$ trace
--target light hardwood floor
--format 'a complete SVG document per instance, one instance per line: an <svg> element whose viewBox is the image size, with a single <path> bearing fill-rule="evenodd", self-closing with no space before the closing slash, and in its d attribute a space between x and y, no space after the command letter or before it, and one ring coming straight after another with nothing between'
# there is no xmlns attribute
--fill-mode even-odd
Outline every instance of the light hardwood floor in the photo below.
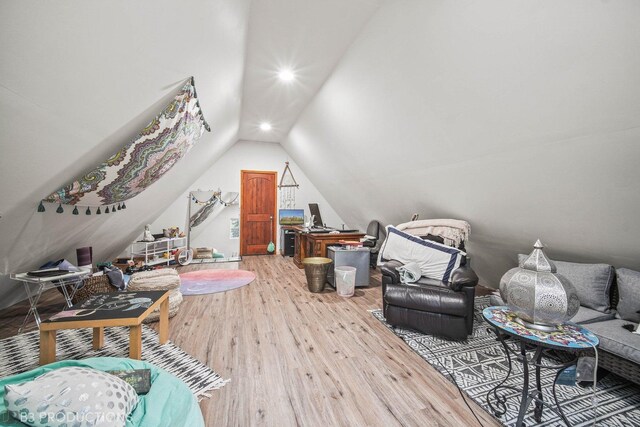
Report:
<svg viewBox="0 0 640 427"><path fill-rule="evenodd" d="M182 267L181 272L205 268L240 268L256 272L257 279L248 286L224 293L186 297L178 313L170 322L169 339L231 381L224 388L212 392L212 397L200 403L207 426L398 426L478 426L477 422L463 401L456 387L416 354L389 330L372 316L369 310L381 307L380 274L372 271L372 285L368 288L358 288L354 297L347 300L330 291L318 294L308 293L304 272L293 265L292 259L277 255L247 257L240 263L213 264ZM17 306L1 315L0 337L14 335L27 307ZM54 291L47 294L43 311L55 312L62 300ZM499 425L472 401L467 400L485 427Z"/></svg>

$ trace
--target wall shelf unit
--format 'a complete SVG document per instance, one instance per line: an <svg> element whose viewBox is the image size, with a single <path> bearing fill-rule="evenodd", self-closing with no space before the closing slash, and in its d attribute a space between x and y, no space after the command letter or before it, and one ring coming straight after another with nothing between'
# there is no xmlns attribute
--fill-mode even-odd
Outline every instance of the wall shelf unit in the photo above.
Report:
<svg viewBox="0 0 640 427"><path fill-rule="evenodd" d="M187 253L187 237L177 237L175 238L165 238L150 242L138 241L131 244L130 249L130 259L133 260L136 258L144 258L144 265L154 265L163 264L170 265L171 261L176 261L176 257L172 253L178 249L178 254ZM182 266L188 264L190 260L185 263L179 262ZM171 254L167 258L163 255L167 253Z"/></svg>

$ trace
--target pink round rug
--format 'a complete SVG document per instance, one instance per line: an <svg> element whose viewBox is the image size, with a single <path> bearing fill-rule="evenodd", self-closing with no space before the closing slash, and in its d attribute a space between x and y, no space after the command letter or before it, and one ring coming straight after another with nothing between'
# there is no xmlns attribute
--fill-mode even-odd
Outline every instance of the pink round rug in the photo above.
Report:
<svg viewBox="0 0 640 427"><path fill-rule="evenodd" d="M214 269L212 270L201 270L180 274L181 284L181 291L183 295L198 295L222 292L238 288L249 284L256 278L255 273L249 271L241 270Z"/></svg>

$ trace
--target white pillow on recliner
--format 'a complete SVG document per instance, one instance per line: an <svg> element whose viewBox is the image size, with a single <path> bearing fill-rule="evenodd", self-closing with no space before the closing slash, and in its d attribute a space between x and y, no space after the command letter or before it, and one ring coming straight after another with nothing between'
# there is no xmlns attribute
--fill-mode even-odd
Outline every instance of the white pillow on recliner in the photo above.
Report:
<svg viewBox="0 0 640 427"><path fill-rule="evenodd" d="M379 263L391 260L396 260L404 264L411 263L415 263L419 265L422 272L422 276L447 282L450 280L451 273L460 266L462 259L467 254L458 249L435 242L422 239L399 230L392 226L387 226L387 237L380 250Z"/></svg>

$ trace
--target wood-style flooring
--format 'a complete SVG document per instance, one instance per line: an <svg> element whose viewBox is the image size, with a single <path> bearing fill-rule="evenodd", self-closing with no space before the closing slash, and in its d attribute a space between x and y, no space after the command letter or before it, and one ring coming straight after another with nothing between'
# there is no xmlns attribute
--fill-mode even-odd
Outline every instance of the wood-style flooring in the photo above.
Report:
<svg viewBox="0 0 640 427"><path fill-rule="evenodd" d="M223 293L185 297L178 313L170 322L169 339L231 381L200 403L207 426L474 426L479 425L455 387L370 314L368 310L381 308L380 274L372 271L371 287L357 289L354 298L343 299L330 289L318 295L307 292L304 272L293 265L292 259L277 255L246 257L239 263L211 264L182 267L181 271L216 268L239 268L256 272L257 279L248 286ZM15 335L27 308L23 303L0 314L0 337ZM60 309L63 300L55 290L46 293L41 310L43 317ZM468 403L485 426L497 426L497 422L468 398Z"/></svg>

